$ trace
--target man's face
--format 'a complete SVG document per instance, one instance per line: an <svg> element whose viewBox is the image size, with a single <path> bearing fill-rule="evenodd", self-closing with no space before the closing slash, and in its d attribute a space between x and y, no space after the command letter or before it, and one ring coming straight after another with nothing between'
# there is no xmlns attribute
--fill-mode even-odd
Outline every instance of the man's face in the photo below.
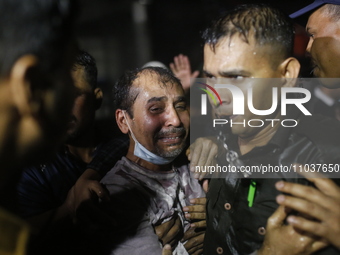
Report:
<svg viewBox="0 0 340 255"><path fill-rule="evenodd" d="M324 7L321 7L314 12L309 18L306 27L306 29L310 36L310 39L306 49L306 51L310 53L312 59L313 65L313 74L318 77L325 78L340 78L340 69L338 64L340 57L340 23L332 20L324 13Z"/></svg>
<svg viewBox="0 0 340 255"><path fill-rule="evenodd" d="M162 157L173 157L178 155L184 149L189 128L189 115L182 87L178 84L173 84L169 82L164 85L159 81L158 75L151 73L142 73L134 82L131 90L138 90L138 95L132 108L133 114L133 120L128 120L131 128L138 142L150 151Z"/></svg>
<svg viewBox="0 0 340 255"><path fill-rule="evenodd" d="M94 91L86 79L84 67L80 66L76 66L76 67L71 73L73 78L76 90L76 95L67 129L67 142L71 142L75 139L79 138L83 134L90 128L93 126L95 115L96 108L95 105L95 98Z"/></svg>
<svg viewBox="0 0 340 255"><path fill-rule="evenodd" d="M74 41L71 41L66 48L62 57L61 55L62 63L57 68L53 75L48 74L49 89L45 93L48 94L49 99L46 104L46 115L45 124L43 129L43 133L45 141L43 145L44 147L50 146L53 148L60 144L65 134L69 120L70 111L72 107L75 97L75 87L73 78L71 74L72 66L74 62L77 49Z"/></svg>
<svg viewBox="0 0 340 255"><path fill-rule="evenodd" d="M253 94L253 104L255 109L262 110L270 109L272 105L272 87L276 86L271 82L266 82L265 79L247 79L242 81L243 78L277 78L281 77L281 73L278 69L274 69L270 60L270 54L266 55L266 47L256 47L253 41L246 43L236 35L229 40L229 38L222 38L213 51L209 45L205 45L204 50L204 71L208 78L212 78L211 83L226 83L218 78L229 78L229 83L233 84L240 88L245 96L245 115L233 115L233 108L232 104L233 100L232 95L228 89L223 89L217 90L224 104L214 109L214 113L220 116L228 116L234 122L243 122L244 119L247 123L249 119L260 119L264 120L275 116L278 112L274 112L271 116L257 116L250 112L246 104L247 100L247 92L248 88L252 88ZM246 123L245 128L243 125L232 125L232 133L242 137L249 137L254 135L266 126L258 128L250 127Z"/></svg>

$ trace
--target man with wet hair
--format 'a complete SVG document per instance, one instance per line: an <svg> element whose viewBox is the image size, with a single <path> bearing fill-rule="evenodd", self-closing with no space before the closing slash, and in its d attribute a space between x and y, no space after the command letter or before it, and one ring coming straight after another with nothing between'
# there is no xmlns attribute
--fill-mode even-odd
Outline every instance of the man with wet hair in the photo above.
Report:
<svg viewBox="0 0 340 255"><path fill-rule="evenodd" d="M315 187L308 187L297 184L285 182L280 182L276 184L278 190L286 194L277 197L278 203L309 216L308 218L295 215L288 217L287 222L301 231L305 231L328 241L340 250L340 239L338 238L340 234L340 189L333 180L328 179L321 175L316 173L305 173L304 176L314 183ZM312 3L297 11L290 15L291 19L304 15L310 15L306 27L307 32L310 36L309 42L306 49L312 59L313 67L313 73L316 77L325 78L340 78L340 68L339 64L340 56L340 0L317 0ZM321 84L331 89L336 88L340 88L340 83L338 79L322 79ZM338 163L335 167L339 167Z"/></svg>
<svg viewBox="0 0 340 255"><path fill-rule="evenodd" d="M298 61L292 57L293 39L293 26L288 17L278 10L269 6L260 4L256 5L241 5L231 10L213 24L203 35L205 40L204 53L204 72L208 78L207 83L223 83L222 79L226 78L246 95L252 89L252 102L255 109L260 110L270 109L272 105L272 91L273 87L286 88L295 86L294 79L298 77L300 66ZM281 179L307 184L307 180L282 173L274 173L268 179L251 177L237 173L230 173L224 178L211 178L207 195L207 228L204 245L204 254L309 254L325 247L327 243L299 232L289 225L285 225L285 219L288 215L282 207L278 207L275 198L279 194L275 187L276 180ZM215 115L228 118L234 123L242 123L254 119L263 121L264 125L258 127L236 124L231 126L229 133L225 127L223 138L230 149L238 154L238 163L246 166L261 165L291 165L297 162L308 164L327 162L332 163L339 162L339 148L332 145L335 139L340 142L338 134L339 122L306 116L294 107L287 107L287 115L283 118L280 107L268 115L256 115L245 106L244 114L234 114L232 94L218 89L223 104L213 109ZM280 125L280 121L270 126L266 119L297 119L297 126L288 128ZM319 140L320 133L327 134ZM275 83L273 79L262 78L278 78Z"/></svg>
<svg viewBox="0 0 340 255"><path fill-rule="evenodd" d="M185 240L190 226L190 221L185 218L183 207L189 205L191 199L204 197L205 194L197 180L192 177L187 164L181 153L185 149L189 130L189 113L183 88L179 80L167 70L159 67L148 67L126 72L116 83L113 89L114 93L115 115L118 126L123 133L129 135L130 143L127 154L107 174L101 181L110 192L109 215L117 220L118 227L111 234L115 240L111 242L113 254L161 254L162 246L154 230L155 226L168 221L177 216L181 220L184 229L179 230ZM187 254L187 244L177 241L172 244L175 254ZM195 234L205 236L201 231Z"/></svg>
<svg viewBox="0 0 340 255"><path fill-rule="evenodd" d="M306 30L310 37L306 50L311 58L313 65L313 73L316 77L325 78L340 78L340 69L338 63L340 56L340 0L315 0L314 2L299 10L290 15L291 18L295 18L304 15L310 15L306 26ZM340 87L340 82L329 82L323 84L327 87L332 88Z"/></svg>

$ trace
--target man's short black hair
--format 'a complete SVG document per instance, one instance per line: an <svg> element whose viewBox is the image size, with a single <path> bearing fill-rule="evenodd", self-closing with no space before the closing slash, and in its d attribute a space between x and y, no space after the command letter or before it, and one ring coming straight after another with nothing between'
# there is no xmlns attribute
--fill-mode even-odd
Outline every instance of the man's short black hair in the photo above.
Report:
<svg viewBox="0 0 340 255"><path fill-rule="evenodd" d="M170 71L164 68L158 67L146 67L144 68L138 68L133 70L129 70L124 73L117 81L114 86L113 91L113 97L115 109L121 109L127 111L131 117L133 117L133 113L131 109L139 93L137 90L132 91L131 88L134 82L140 75L145 74L157 75L160 85L166 86L169 82L171 85L176 84L182 87L180 80L173 75Z"/></svg>
<svg viewBox="0 0 340 255"><path fill-rule="evenodd" d="M254 39L257 46L271 46L275 53L284 59L292 56L293 52L294 31L293 24L290 18L280 10L265 4L246 4L238 6L224 14L221 18L213 22L212 26L203 32L203 38L206 44L210 45L214 51L218 41L223 38L230 38L236 34L240 36L247 44L252 37Z"/></svg>
<svg viewBox="0 0 340 255"><path fill-rule="evenodd" d="M73 66L73 69L80 67L84 68L85 74L85 78L91 87L93 89L97 88L97 76L98 72L95 59L87 52L83 50L78 50L78 54L77 54L75 62Z"/></svg>
<svg viewBox="0 0 340 255"><path fill-rule="evenodd" d="M42 71L50 73L61 66L61 62L65 56L65 48L69 45L73 31L73 25L75 13L75 2L72 0L0 0L0 75L4 76L8 75L14 63L22 56L26 54L32 54L37 56L39 60L39 67Z"/></svg>

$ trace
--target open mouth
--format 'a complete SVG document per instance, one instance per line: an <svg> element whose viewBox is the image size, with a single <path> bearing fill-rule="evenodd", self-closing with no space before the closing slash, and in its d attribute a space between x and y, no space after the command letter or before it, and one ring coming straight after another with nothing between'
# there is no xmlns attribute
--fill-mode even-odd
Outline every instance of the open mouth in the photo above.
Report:
<svg viewBox="0 0 340 255"><path fill-rule="evenodd" d="M184 134L173 134L170 136L163 136L158 138L162 143L170 145L174 145L177 144L182 143L182 142L184 138Z"/></svg>

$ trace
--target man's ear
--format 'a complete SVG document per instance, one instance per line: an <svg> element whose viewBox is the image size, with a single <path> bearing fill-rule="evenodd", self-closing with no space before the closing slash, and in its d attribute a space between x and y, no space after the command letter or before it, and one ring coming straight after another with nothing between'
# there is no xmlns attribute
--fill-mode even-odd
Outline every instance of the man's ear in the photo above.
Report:
<svg viewBox="0 0 340 255"><path fill-rule="evenodd" d="M122 132L122 133L127 134L129 132L129 128L127 124L127 121L124 115L124 114L123 110L119 109L117 109L115 113L116 121L118 126ZM126 113L125 113L126 116L128 114Z"/></svg>
<svg viewBox="0 0 340 255"><path fill-rule="evenodd" d="M293 78L291 79L298 78L298 77L300 70L300 65L299 61L295 58L293 57L289 57L291 58L288 58L281 63L279 67L281 71L281 74L282 78Z"/></svg>
<svg viewBox="0 0 340 255"><path fill-rule="evenodd" d="M103 93L101 89L100 88L96 88L94 91L95 99L95 108L96 110L100 108L102 103L103 97Z"/></svg>
<svg viewBox="0 0 340 255"><path fill-rule="evenodd" d="M14 102L17 108L20 115L32 114L35 115L39 110L41 105L41 99L37 98L34 98L34 82L35 78L30 75L30 71L37 67L38 63L37 57L33 55L24 55L17 60L12 67L10 73L9 77L9 81Z"/></svg>

